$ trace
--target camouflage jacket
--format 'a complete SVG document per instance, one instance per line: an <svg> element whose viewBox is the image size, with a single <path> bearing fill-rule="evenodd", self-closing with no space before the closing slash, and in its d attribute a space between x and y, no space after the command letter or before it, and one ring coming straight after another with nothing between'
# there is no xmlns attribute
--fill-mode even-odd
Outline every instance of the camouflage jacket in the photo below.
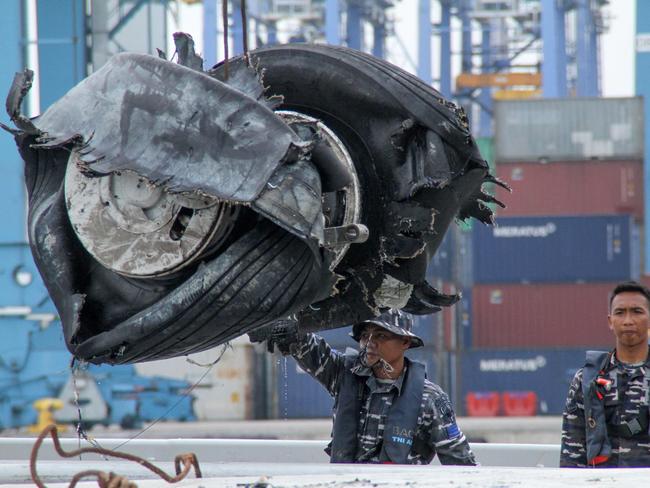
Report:
<svg viewBox="0 0 650 488"><path fill-rule="evenodd" d="M408 458L408 464L429 464L437 452L441 464L476 465L474 456L464 435L457 426L452 406L446 393L437 385L425 379L424 390L419 413L414 445ZM359 463L378 463L386 419L395 394L401 391L404 373L392 384L383 384L375 378L370 369L357 362L351 370L354 374L367 377L362 402L363 407L359 417L357 457ZM344 370L344 355L333 349L321 337L308 333L305 338L291 348L291 354L302 368L324 386L331 395L336 398Z"/></svg>
<svg viewBox="0 0 650 488"><path fill-rule="evenodd" d="M608 367L605 368L605 377L611 381L611 390L603 391L605 410L605 416L608 428L608 438L612 448L612 454L606 462L595 467L631 467L650 466L650 436L646 422L645 431L631 437L626 437L615 431L616 427L624 422L630 422L643 416L647 418L650 399L650 356L644 364L633 366L619 362L613 353ZM586 444L586 425L583 388L582 383L583 369L579 369L575 375L570 387L563 416L560 467L587 467Z"/></svg>

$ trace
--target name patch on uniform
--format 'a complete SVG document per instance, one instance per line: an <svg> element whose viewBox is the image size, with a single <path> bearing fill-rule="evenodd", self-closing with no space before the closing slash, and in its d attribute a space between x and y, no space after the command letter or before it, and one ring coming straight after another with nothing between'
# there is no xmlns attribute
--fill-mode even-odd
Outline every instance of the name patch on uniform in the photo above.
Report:
<svg viewBox="0 0 650 488"><path fill-rule="evenodd" d="M460 434L460 430L455 422L452 424L446 427L447 436L450 438L454 438L459 436Z"/></svg>
<svg viewBox="0 0 650 488"><path fill-rule="evenodd" d="M398 436L391 436L392 441L397 443L404 444L410 446L413 444L413 440L411 438L407 438Z"/></svg>

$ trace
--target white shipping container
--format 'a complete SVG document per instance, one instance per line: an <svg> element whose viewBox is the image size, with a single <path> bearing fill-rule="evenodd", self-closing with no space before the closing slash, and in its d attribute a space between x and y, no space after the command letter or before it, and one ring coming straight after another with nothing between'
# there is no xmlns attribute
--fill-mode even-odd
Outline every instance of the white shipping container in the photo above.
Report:
<svg viewBox="0 0 650 488"><path fill-rule="evenodd" d="M195 414L199 420L242 420L251 419L253 415L254 353L253 347L244 336L231 342L232 348L228 348L219 362L210 369L206 366L215 361L221 352L221 346L210 350L188 356L150 362L135 364L136 372L143 376L161 376L188 381L192 385L201 380L192 393L196 399L194 405Z"/></svg>
<svg viewBox="0 0 650 488"><path fill-rule="evenodd" d="M642 160L644 148L644 124L643 101L641 97L627 98L578 98L502 101L495 102L495 124L494 155L497 162L564 161L597 159L602 160Z"/></svg>

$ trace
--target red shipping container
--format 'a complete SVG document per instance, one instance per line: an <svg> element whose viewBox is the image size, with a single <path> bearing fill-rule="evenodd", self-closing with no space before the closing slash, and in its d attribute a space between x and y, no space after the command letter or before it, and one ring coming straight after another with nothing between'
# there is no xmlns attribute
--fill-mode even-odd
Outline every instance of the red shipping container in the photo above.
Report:
<svg viewBox="0 0 650 488"><path fill-rule="evenodd" d="M639 280L639 282L643 285L647 287L650 287L650 275L642 274Z"/></svg>
<svg viewBox="0 0 650 488"><path fill-rule="evenodd" d="M445 350L450 351L456 350L458 347L459 339L457 336L456 319L456 308L457 304L450 307L443 307L441 312L444 330L445 344ZM454 294L458 293L457 287L450 283L445 283L441 291L447 294Z"/></svg>
<svg viewBox="0 0 650 488"><path fill-rule="evenodd" d="M617 283L565 283L561 284L489 284L475 285L472 290L473 345L477 348L520 348L561 347L608 348L613 347L614 337L608 327L608 295Z"/></svg>
<svg viewBox="0 0 650 488"><path fill-rule="evenodd" d="M426 346L438 346L437 342L441 339L444 341L443 348L447 351L452 351L457 349L460 340L457 336L456 319L456 308L457 304L450 307L442 307L441 311L437 313L425 316L418 317L418 323L432 330L432 337L430 343L428 343L428 337L423 337ZM455 294L459 291L453 283L441 281L431 283L433 287L446 294Z"/></svg>
<svg viewBox="0 0 650 488"><path fill-rule="evenodd" d="M505 416L534 416L537 412L537 404L538 402L536 393L533 391L507 391L502 393L502 411Z"/></svg>
<svg viewBox="0 0 650 488"><path fill-rule="evenodd" d="M499 414L500 404L500 396L498 392L468 392L465 398L467 416L496 416Z"/></svg>
<svg viewBox="0 0 650 488"><path fill-rule="evenodd" d="M582 162L552 162L544 164L538 162L520 163L497 163L497 175L514 189L511 194L501 188L497 188L497 198L506 204L507 208L498 210L498 216L532 216L555 215L604 214L632 214L637 221L642 221L644 211L643 182L643 166L641 161L586 161Z"/></svg>

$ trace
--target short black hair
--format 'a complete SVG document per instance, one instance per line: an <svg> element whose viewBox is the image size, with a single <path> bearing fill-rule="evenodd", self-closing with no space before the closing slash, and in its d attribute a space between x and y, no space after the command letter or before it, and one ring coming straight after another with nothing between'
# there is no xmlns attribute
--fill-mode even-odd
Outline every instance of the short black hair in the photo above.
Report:
<svg viewBox="0 0 650 488"><path fill-rule="evenodd" d="M635 281L627 281L617 284L610 294L609 301L609 310L611 310L612 303L615 296L622 293L626 292L630 292L642 294L646 299L650 311L650 289L643 285Z"/></svg>

